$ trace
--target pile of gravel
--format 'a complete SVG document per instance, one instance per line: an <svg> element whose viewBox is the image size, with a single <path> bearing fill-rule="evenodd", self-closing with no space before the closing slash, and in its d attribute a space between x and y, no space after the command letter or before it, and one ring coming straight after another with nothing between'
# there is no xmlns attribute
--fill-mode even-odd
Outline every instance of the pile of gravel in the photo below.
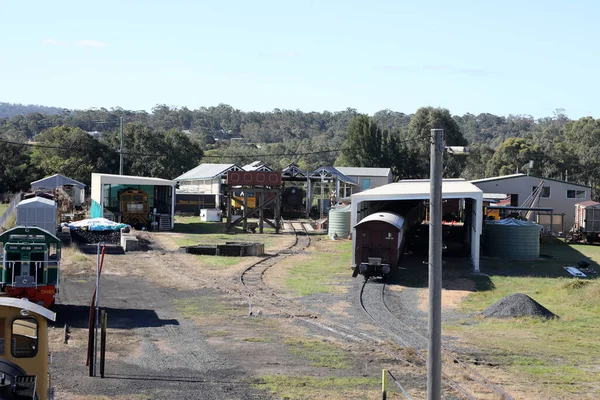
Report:
<svg viewBox="0 0 600 400"><path fill-rule="evenodd" d="M495 303L482 312L483 316L487 318L507 318L530 317L539 317L548 319L559 318L559 317L538 303L526 294L519 293L507 296Z"/></svg>

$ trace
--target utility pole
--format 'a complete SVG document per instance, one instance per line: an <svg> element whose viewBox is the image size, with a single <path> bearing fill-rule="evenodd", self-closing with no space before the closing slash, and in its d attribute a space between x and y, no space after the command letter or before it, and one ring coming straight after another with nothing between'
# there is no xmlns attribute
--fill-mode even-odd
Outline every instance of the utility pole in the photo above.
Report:
<svg viewBox="0 0 600 400"><path fill-rule="evenodd" d="M120 164L119 175L123 175L123 170L124 156L123 151L124 153L124 132L123 121L123 117L121 117L120 120Z"/></svg>
<svg viewBox="0 0 600 400"><path fill-rule="evenodd" d="M427 400L441 400L441 324L442 258L442 169L444 148L443 139L443 129L431 129L430 179L430 200L429 257L428 261L429 271L428 333L427 376Z"/></svg>

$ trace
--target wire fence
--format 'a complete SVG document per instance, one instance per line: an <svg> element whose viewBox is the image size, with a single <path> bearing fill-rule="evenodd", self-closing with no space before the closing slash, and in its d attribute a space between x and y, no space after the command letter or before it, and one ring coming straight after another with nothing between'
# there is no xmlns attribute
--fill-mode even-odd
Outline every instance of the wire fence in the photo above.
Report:
<svg viewBox="0 0 600 400"><path fill-rule="evenodd" d="M18 193L13 196L8 208L5 211L0 217L0 229L3 229L2 228L8 219L14 212L16 206L20 201L21 197L21 193Z"/></svg>

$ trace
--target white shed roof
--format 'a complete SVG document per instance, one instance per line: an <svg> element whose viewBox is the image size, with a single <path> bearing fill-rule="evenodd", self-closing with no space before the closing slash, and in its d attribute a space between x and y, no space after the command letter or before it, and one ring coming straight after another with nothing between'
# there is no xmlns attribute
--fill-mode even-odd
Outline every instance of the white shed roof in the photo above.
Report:
<svg viewBox="0 0 600 400"><path fill-rule="evenodd" d="M106 174L92 173L92 186L94 186L94 182L98 181L98 182L102 184L129 185L144 185L167 186L175 186L176 182L172 180L168 180L159 178L145 177L122 175Z"/></svg>
<svg viewBox="0 0 600 400"><path fill-rule="evenodd" d="M72 179L60 174L56 174L31 182L31 189L55 189L61 186L68 185L73 185L78 187L84 189L86 185L73 179Z"/></svg>
<svg viewBox="0 0 600 400"><path fill-rule="evenodd" d="M403 180L403 181L392 183L357 193L352 195L352 203L361 201L380 200L427 199L430 197L430 184L429 180ZM483 196L483 192L470 182L463 180L444 180L442 184L442 196L445 198L473 198L482 200Z"/></svg>
<svg viewBox="0 0 600 400"><path fill-rule="evenodd" d="M17 206L17 208L56 208L56 201L52 200L42 197L36 197L38 196L21 201Z"/></svg>
<svg viewBox="0 0 600 400"><path fill-rule="evenodd" d="M181 175L173 180L177 181L199 179L209 179L217 177L221 175L231 169L237 166L237 170L243 169L235 164L220 164L204 163L185 173Z"/></svg>
<svg viewBox="0 0 600 400"><path fill-rule="evenodd" d="M381 177L385 177L389 176L391 172L391 168L381 168L359 167L334 167L343 174L349 176L360 176Z"/></svg>

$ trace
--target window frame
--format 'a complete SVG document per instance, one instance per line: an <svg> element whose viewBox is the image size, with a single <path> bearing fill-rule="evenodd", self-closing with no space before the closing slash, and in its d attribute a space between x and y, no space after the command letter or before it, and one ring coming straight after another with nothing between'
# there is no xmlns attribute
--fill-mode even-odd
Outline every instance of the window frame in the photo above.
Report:
<svg viewBox="0 0 600 400"><path fill-rule="evenodd" d="M581 200L582 199L584 200L586 197L586 191L584 190L571 189L567 189L566 192L566 198L569 199L577 199ZM569 192L573 192L575 193L574 197L569 197ZM584 195L582 197L578 197L576 193L580 192Z"/></svg>
<svg viewBox="0 0 600 400"><path fill-rule="evenodd" d="M367 190L371 188L371 178L363 178L362 183L362 190ZM365 183L368 183L368 187L365 187Z"/></svg>
<svg viewBox="0 0 600 400"><path fill-rule="evenodd" d="M10 335L11 340L10 341L10 352L12 357L17 358L34 358L38 355L39 345L39 328L40 328L38 320L32 316L26 317L16 317L12 320L11 324ZM22 355L15 355L15 348L13 340L15 336L20 336L25 337L31 339L30 337L24 335L14 334L14 323L20 320L30 320L35 322L36 331L35 344L32 354Z"/></svg>
<svg viewBox="0 0 600 400"><path fill-rule="evenodd" d="M541 195L540 193L540 198L551 198L551 186L542 186ZM544 192L546 188L548 191L548 196L544 196ZM532 189L532 195L537 187L537 186L533 186Z"/></svg>

